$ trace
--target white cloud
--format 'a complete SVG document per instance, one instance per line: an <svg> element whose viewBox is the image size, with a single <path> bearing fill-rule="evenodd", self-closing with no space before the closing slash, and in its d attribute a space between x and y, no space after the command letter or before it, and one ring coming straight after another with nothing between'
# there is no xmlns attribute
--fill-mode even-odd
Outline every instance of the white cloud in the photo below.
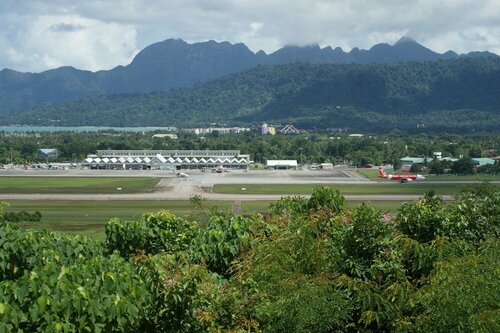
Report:
<svg viewBox="0 0 500 333"><path fill-rule="evenodd" d="M243 42L255 51L262 49L269 53L286 44L302 45L316 43L322 45L341 46L345 51L355 47L368 48L377 43L384 42L395 43L402 35L409 35L428 47L441 52L451 49L461 53L476 50L488 50L500 54L500 0L263 0L89 0L76 2L72 0L3 0L0 4L0 21L3 28L0 33L0 67L13 67L20 70L41 70L62 64L90 70L110 68L120 64L126 64L137 50L155 42L170 38L181 38L191 42L213 39L218 41Z"/></svg>
<svg viewBox="0 0 500 333"><path fill-rule="evenodd" d="M39 71L62 66L71 66L82 69L87 69L93 71L112 68L120 64L128 64L138 50L136 46L136 31L133 26L110 22L108 23L88 18L83 18L77 15L42 15L24 20L24 25L17 25L18 31L8 39L3 37L0 42L0 61L6 62L9 66L3 66L25 71Z"/></svg>

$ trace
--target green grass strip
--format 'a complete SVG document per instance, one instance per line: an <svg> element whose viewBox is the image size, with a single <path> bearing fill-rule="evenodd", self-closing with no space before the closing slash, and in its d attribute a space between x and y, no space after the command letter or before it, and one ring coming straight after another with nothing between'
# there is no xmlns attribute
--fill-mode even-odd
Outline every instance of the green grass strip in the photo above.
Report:
<svg viewBox="0 0 500 333"><path fill-rule="evenodd" d="M433 191L437 194L441 195L450 194L456 194L468 184L459 184L419 183L408 183L402 184L398 182L386 182L388 183L366 184L330 184L326 185L336 188L343 194L414 194L419 195L429 191ZM214 193L237 194L268 194L291 195L304 195L311 194L315 187L323 184L217 184L213 186ZM494 185L499 189L500 185Z"/></svg>
<svg viewBox="0 0 500 333"><path fill-rule="evenodd" d="M25 193L30 194L36 193L45 194L55 193L68 194L93 194L132 193L141 193L150 191L158 182L160 178L140 177L132 177L128 178L122 177L110 177L108 178L100 177L8 177L0 177L0 193L17 193L21 194Z"/></svg>
<svg viewBox="0 0 500 333"><path fill-rule="evenodd" d="M45 229L53 231L85 235L92 238L101 240L105 238L104 225L111 217L117 217L127 220L139 219L144 212L154 212L164 209L168 210L178 216L192 216L196 213L189 201L71 201L24 200L11 200L8 211L19 211L23 210L33 212L39 210L42 214L42 222L28 222L18 223L23 227L41 230ZM269 205L274 201L242 201L241 206L241 214L248 214L269 212ZM232 212L234 202L226 201L207 201L202 204L207 211L215 209L226 212ZM373 201L372 206L394 215L401 206L402 201ZM358 207L361 201L348 201L347 206L352 207Z"/></svg>
<svg viewBox="0 0 500 333"><path fill-rule="evenodd" d="M179 216L185 216L193 214L193 207L189 201L86 201L67 201L33 200L9 200L10 207L7 211L19 211L23 210L31 212L38 211L42 212L42 221L36 223L32 222L28 222L20 223L21 226L38 229L45 229L64 232L76 233L100 239L104 239L104 225L111 217L117 217L128 220L140 218L144 212L155 212L164 209L168 210ZM207 201L202 204L207 210L215 207L220 210L227 212L232 212L232 202L224 201Z"/></svg>

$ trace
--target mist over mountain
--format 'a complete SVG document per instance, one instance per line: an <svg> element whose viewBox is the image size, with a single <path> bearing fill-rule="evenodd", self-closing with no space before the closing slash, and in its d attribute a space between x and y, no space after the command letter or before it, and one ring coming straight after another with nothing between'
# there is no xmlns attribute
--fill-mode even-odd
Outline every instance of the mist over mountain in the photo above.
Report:
<svg viewBox="0 0 500 333"><path fill-rule="evenodd" d="M229 74L241 72L260 65L278 65L298 62L316 64L351 64L390 63L412 61L433 61L451 59L462 57L480 58L497 56L488 52L474 52L464 55L459 55L452 51L441 54L434 52L406 36L393 45L379 43L366 51L355 48L346 53L343 49L327 47L321 48L317 45L301 47L295 46L286 46L268 55L261 51L254 53L241 43L235 44L211 41L189 44L179 39L170 39L150 45L137 54L128 66L119 66L111 70L94 72L80 70L70 67L63 67L39 73L23 73L7 69L0 71L0 114L23 112L42 103L67 101L75 98L113 93L146 93L169 90L174 88L189 87L197 83L209 81Z"/></svg>

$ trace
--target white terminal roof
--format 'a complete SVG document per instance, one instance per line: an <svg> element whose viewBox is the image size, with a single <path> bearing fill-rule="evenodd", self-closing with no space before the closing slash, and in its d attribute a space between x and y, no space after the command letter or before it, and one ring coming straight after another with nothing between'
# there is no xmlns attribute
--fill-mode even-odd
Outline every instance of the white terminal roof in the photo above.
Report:
<svg viewBox="0 0 500 333"><path fill-rule="evenodd" d="M167 163L174 164L188 164L192 165L207 164L247 164L251 163L249 154L240 154L240 150L172 150L168 151L152 150L108 150L104 151L98 151L98 155L88 155L84 162L90 164L95 163L99 164L118 163L153 164L163 164Z"/></svg>

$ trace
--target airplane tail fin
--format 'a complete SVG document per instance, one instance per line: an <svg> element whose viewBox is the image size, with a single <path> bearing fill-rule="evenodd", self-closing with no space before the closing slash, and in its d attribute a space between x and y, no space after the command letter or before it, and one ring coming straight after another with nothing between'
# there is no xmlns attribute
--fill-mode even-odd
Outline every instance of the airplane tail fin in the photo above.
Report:
<svg viewBox="0 0 500 333"><path fill-rule="evenodd" d="M387 175L382 167L381 166L378 170L378 177L387 178Z"/></svg>

